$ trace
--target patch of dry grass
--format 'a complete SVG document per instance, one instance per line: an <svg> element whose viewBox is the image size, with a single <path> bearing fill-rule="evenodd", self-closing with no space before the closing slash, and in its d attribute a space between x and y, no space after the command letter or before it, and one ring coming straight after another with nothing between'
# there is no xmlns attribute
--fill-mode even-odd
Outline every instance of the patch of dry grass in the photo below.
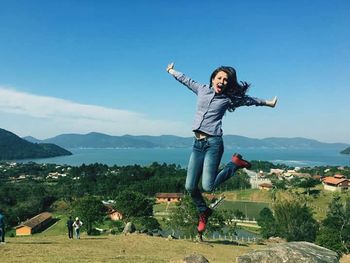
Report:
<svg viewBox="0 0 350 263"><path fill-rule="evenodd" d="M53 236L37 235L26 237L7 238L7 243L4 245L0 245L0 262L34 262L38 263L57 262L105 262L138 263L142 262L151 263L163 262L172 263L180 263L184 257L193 254L200 254L207 258L211 263L219 263L236 262L236 257L254 249L262 249L266 247L260 245L240 246L231 242L223 242L215 241L199 243L187 240L168 240L164 238L154 237L138 234L110 236L89 237L83 234L81 240L70 240L64 235ZM340 259L340 263L350 263L350 255L345 255Z"/></svg>
<svg viewBox="0 0 350 263"><path fill-rule="evenodd" d="M65 236L61 235L57 236L52 236L36 235L29 237L23 237L7 238L7 243L0 246L0 262L35 262L39 263L56 262L126 262L130 263L135 262L179 262L186 256L192 254L200 254L204 256L211 262L235 262L236 257L249 251L259 246L242 246L229 242L225 243L221 242L206 242L200 243L187 240L168 240L164 238L154 237L138 234L110 236L89 237L83 234L80 240L70 240Z"/></svg>

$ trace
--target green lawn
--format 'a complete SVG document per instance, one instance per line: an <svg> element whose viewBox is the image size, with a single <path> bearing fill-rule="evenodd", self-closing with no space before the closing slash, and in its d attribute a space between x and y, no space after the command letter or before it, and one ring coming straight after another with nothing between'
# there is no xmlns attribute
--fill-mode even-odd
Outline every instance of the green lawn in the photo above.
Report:
<svg viewBox="0 0 350 263"><path fill-rule="evenodd" d="M68 216L60 214L57 214L53 213L53 217L56 222L43 232L42 233L38 233L37 235L50 236L62 235L63 233L67 233L67 228L66 224L68 217Z"/></svg>
<svg viewBox="0 0 350 263"><path fill-rule="evenodd" d="M266 207L270 207L269 203L258 202L246 201L224 201L222 205L217 209L222 210L224 210L223 209L232 211L239 210L245 214L247 218L254 219L252 218L257 219L261 210Z"/></svg>

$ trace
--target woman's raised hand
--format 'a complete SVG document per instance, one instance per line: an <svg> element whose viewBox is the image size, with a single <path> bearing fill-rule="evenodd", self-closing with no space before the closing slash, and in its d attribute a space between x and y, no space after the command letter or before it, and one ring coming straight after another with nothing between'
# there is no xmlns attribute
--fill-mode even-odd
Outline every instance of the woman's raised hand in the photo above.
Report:
<svg viewBox="0 0 350 263"><path fill-rule="evenodd" d="M173 62L169 64L168 65L166 69L167 72L171 74L172 74L172 72L174 68L174 62Z"/></svg>

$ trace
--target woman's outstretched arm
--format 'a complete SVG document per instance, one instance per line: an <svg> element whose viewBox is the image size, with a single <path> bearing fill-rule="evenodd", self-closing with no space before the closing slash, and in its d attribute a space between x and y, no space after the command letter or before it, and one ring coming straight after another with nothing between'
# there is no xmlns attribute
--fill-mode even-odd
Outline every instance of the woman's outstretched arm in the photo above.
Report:
<svg viewBox="0 0 350 263"><path fill-rule="evenodd" d="M198 94L198 90L204 87L205 85L200 84L188 77L184 74L175 70L174 67L174 62L171 63L167 65L166 71L170 74L178 81L187 87L196 94Z"/></svg>

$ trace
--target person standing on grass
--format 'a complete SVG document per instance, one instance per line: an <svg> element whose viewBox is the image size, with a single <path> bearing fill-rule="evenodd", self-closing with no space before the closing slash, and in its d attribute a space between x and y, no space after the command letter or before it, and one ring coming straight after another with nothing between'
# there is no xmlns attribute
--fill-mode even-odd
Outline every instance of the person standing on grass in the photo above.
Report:
<svg viewBox="0 0 350 263"><path fill-rule="evenodd" d="M194 141L191 155L188 166L185 189L190 193L199 213L199 220L197 228L200 238L205 229L208 219L212 213L215 206L222 201L223 196L209 207L207 205L198 186L201 176L202 178L202 187L204 191L211 192L219 185L234 175L237 170L241 168L250 168L252 165L239 154L235 153L232 157L230 162L218 173L218 169L224 150L222 135L222 119L227 110L232 112L237 108L243 106L262 106L275 107L277 100L276 96L271 100L266 100L250 97L246 93L250 85L246 82L238 83L235 69L228 66L222 66L214 70L211 75L209 85L197 83L186 75L174 69L174 62L167 66L166 71L197 95L197 109L192 129L194 133Z"/></svg>
<svg viewBox="0 0 350 263"><path fill-rule="evenodd" d="M82 226L83 225L82 221L80 221L78 217L76 217L74 222L73 225L73 226L75 230L76 238L79 239L80 239L80 229Z"/></svg>
<svg viewBox="0 0 350 263"><path fill-rule="evenodd" d="M66 224L67 226L69 239L73 239L73 226L74 220L73 222L72 216L69 216L69 219L68 219Z"/></svg>
<svg viewBox="0 0 350 263"><path fill-rule="evenodd" d="M5 219L2 209L0 209L0 242L1 244L5 244Z"/></svg>

